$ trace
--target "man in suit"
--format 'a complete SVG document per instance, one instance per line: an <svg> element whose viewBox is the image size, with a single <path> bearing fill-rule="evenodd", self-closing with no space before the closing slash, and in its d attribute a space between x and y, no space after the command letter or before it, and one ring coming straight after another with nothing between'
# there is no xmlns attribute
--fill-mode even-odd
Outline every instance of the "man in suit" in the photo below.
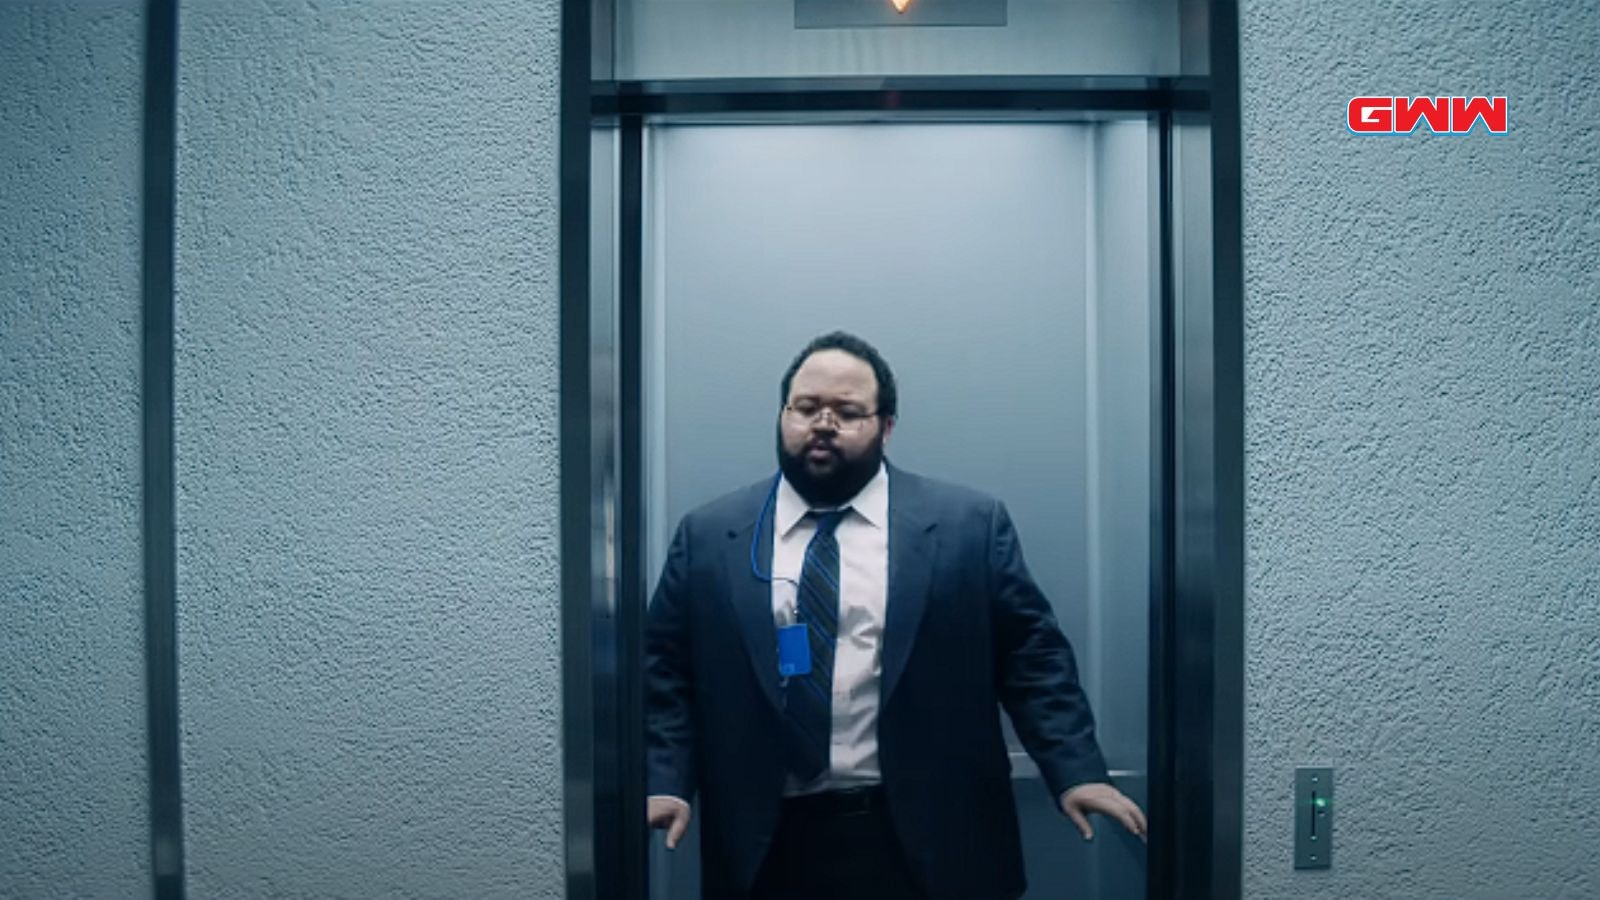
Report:
<svg viewBox="0 0 1600 900"><path fill-rule="evenodd" d="M760 900L1011 900L1025 891L1018 823L999 711L1004 708L1063 811L1091 839L1090 813L1103 813L1142 837L1146 821L1136 805L1110 784L1071 649L1023 562L1017 535L1002 504L979 493L920 477L887 464L883 454L895 423L897 398L892 372L877 351L859 338L838 332L815 339L798 355L782 381L778 433L779 474L688 513L679 525L649 612L646 638L648 817L675 848L694 810L701 816L703 896Z"/></svg>

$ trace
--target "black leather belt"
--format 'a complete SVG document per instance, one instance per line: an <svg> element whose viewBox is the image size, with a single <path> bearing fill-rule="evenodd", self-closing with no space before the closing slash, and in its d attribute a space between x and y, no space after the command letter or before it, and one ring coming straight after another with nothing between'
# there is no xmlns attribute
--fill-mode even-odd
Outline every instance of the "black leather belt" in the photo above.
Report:
<svg viewBox="0 0 1600 900"><path fill-rule="evenodd" d="M784 813L814 818L826 818L861 815L883 809L885 805L884 789L879 785L868 786L810 794L787 798L784 802Z"/></svg>

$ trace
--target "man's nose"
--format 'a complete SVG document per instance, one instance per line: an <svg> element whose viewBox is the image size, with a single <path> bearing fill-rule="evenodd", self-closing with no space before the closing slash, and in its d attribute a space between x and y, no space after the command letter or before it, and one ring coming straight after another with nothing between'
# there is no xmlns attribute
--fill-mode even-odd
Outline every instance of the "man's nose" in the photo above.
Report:
<svg viewBox="0 0 1600 900"><path fill-rule="evenodd" d="M811 421L811 430L813 434L835 434L838 430L838 424L831 410L826 408Z"/></svg>

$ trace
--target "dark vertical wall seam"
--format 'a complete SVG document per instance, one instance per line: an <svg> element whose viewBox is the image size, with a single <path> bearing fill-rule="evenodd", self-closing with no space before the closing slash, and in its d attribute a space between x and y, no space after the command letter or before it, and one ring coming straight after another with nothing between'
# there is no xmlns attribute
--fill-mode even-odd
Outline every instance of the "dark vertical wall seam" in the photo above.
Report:
<svg viewBox="0 0 1600 900"><path fill-rule="evenodd" d="M177 900L184 896L184 871L177 657L174 452L174 313L175 159L177 46L177 0L149 0L146 10L146 45L143 137L142 244L142 374L143 542L145 589L145 637L151 858L155 900Z"/></svg>

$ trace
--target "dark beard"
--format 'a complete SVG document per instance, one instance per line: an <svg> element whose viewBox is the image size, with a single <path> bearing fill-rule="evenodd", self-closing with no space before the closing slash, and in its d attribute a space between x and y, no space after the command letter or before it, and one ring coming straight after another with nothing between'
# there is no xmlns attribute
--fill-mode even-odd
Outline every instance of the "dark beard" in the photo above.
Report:
<svg viewBox="0 0 1600 900"><path fill-rule="evenodd" d="M784 447L780 423L776 445L780 470L786 479L809 505L815 508L833 508L838 507L858 494L879 471L884 457L884 445L881 431L871 445L858 457L852 458L845 456L834 447L836 462L833 471L820 475L813 474L807 467L804 447L798 455L788 453Z"/></svg>

